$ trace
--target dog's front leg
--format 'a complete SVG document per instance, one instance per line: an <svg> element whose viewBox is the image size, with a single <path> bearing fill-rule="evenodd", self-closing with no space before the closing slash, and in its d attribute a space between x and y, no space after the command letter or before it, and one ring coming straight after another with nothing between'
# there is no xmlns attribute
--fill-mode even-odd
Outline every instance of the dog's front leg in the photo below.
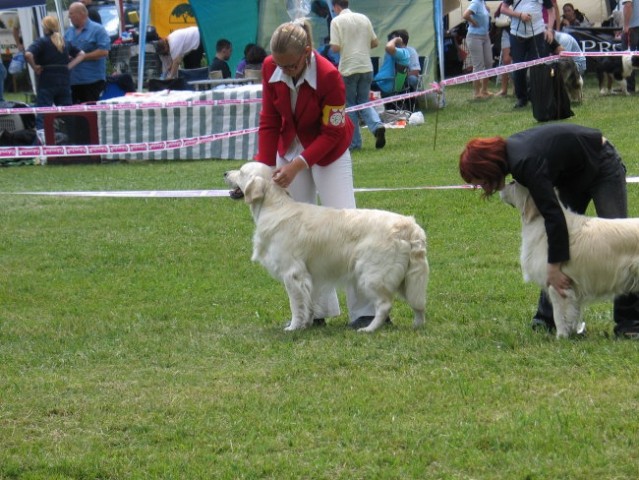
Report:
<svg viewBox="0 0 639 480"><path fill-rule="evenodd" d="M548 290L548 294L553 308L553 315L556 328L556 334L557 338L567 338L573 334L577 333L579 321L581 316L581 310L579 305L572 290L565 291L566 296L562 297L552 285Z"/></svg>
<svg viewBox="0 0 639 480"><path fill-rule="evenodd" d="M284 330L291 331L309 327L312 323L312 281L309 273L300 271L293 271L283 275L283 281L289 297L290 306L292 318L290 323Z"/></svg>

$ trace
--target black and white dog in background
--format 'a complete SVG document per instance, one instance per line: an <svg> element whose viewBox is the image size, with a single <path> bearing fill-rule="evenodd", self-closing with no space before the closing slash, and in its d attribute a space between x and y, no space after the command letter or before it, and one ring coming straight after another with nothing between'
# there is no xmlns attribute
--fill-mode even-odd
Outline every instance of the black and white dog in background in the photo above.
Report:
<svg viewBox="0 0 639 480"><path fill-rule="evenodd" d="M575 62L569 58L560 58L557 62L559 73L562 77L565 90L572 102L581 102L583 99L583 80Z"/></svg>
<svg viewBox="0 0 639 480"><path fill-rule="evenodd" d="M632 74L633 70L639 69L639 56L627 55L617 56L603 57L598 60L596 69L599 86L600 94L605 95L613 93L613 82L623 95L629 95L627 87L627 79Z"/></svg>

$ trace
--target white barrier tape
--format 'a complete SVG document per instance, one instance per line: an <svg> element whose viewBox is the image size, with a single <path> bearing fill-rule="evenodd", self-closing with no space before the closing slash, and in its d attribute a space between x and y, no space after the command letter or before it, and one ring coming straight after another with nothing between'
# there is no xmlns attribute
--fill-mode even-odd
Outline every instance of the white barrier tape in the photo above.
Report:
<svg viewBox="0 0 639 480"><path fill-rule="evenodd" d="M192 198L229 197L229 189L225 190L164 190L142 191L69 191L47 192L0 192L1 194L52 196L91 197L116 198ZM480 188L472 185L462 184L463 185L440 186L403 187L393 188L382 187L378 188L357 188L353 190L357 193L410 191L413 190L446 190L461 189L472 190ZM627 177L627 183L639 183L639 177Z"/></svg>
<svg viewBox="0 0 639 480"><path fill-rule="evenodd" d="M494 76L512 72L517 70L524 69L537 65L557 60L561 57L558 55L554 55L524 62L514 63L507 65L500 66L475 73L472 73L444 80L435 85L445 86L456 85Z"/></svg>
<svg viewBox="0 0 639 480"><path fill-rule="evenodd" d="M619 51L597 52L582 52L584 53L577 52L573 52L563 51L558 54L561 56L571 57L575 56L594 57L624 56L631 55L639 55L639 52L633 51Z"/></svg>
<svg viewBox="0 0 639 480"><path fill-rule="evenodd" d="M143 191L70 191L48 192L16 192L12 194L25 195L56 196L83 197L127 198L184 198L217 197L229 197L229 189L225 190L165 190ZM387 188L359 188L353 189L357 193L361 193L385 191L429 190L471 189L475 187L468 185L458 185L454 186L434 186Z"/></svg>

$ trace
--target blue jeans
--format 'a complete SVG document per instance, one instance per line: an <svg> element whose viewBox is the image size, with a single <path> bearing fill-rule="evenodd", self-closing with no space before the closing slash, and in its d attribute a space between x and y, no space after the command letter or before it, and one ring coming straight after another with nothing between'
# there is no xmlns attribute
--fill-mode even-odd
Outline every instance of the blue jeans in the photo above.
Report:
<svg viewBox="0 0 639 480"><path fill-rule="evenodd" d="M4 84L8 74L7 70L1 60L0 63L0 101L4 101Z"/></svg>
<svg viewBox="0 0 639 480"><path fill-rule="evenodd" d="M514 36L511 32L510 38L512 63L519 63L545 57L548 56L548 45L545 40L544 33L539 34L529 38L525 38ZM527 73L527 69L521 69L513 72L513 80L516 98L520 101L528 102Z"/></svg>
<svg viewBox="0 0 639 480"><path fill-rule="evenodd" d="M354 74L343 77L346 93L346 103L347 107L359 105L369 101L370 87L373 76L372 72ZM373 108L370 107L365 109L347 113L354 125L354 132L350 147L352 149L357 149L362 147L362 140L359 125L359 116L363 119L369 131L374 134L377 129L383 125L378 114Z"/></svg>

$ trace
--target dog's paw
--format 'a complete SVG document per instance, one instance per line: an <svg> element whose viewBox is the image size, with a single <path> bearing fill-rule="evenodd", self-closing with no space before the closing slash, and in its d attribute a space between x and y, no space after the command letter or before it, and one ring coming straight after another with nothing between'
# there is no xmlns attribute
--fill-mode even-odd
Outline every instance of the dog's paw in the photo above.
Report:
<svg viewBox="0 0 639 480"><path fill-rule="evenodd" d="M291 321L291 322L287 323L284 329L286 331L292 331L301 330L307 328L308 325L304 324L305 323Z"/></svg>
<svg viewBox="0 0 639 480"><path fill-rule="evenodd" d="M375 331L378 328L371 328L371 326L369 326L367 327L361 328L356 331L358 332L371 333Z"/></svg>

